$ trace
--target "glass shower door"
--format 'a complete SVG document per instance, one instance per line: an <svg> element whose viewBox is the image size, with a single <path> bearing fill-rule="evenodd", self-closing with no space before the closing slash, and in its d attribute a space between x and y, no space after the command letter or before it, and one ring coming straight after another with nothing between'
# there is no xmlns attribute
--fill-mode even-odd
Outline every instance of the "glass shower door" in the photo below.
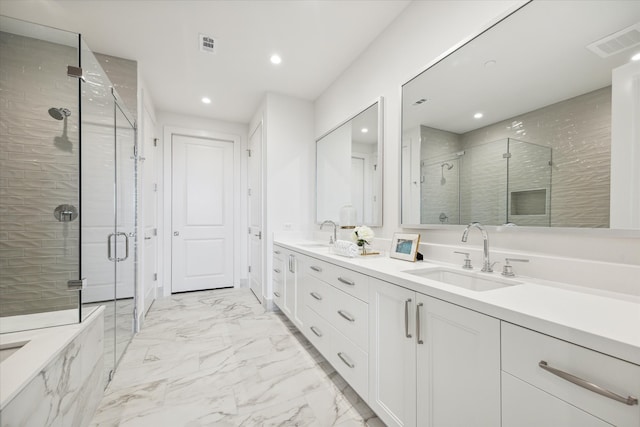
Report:
<svg viewBox="0 0 640 427"><path fill-rule="evenodd" d="M121 358L134 333L135 327L135 276L136 266L134 253L136 244L136 223L135 219L136 205L136 186L135 129L133 121L129 120L128 115L116 98L115 107L115 146L116 168L115 204L116 216L115 255L117 260L115 275L115 361L116 365Z"/></svg>

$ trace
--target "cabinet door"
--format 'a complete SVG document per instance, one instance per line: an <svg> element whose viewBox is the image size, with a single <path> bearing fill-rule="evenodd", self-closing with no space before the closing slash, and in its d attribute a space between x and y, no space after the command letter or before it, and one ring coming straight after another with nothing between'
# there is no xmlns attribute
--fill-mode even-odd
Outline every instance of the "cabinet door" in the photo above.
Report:
<svg viewBox="0 0 640 427"><path fill-rule="evenodd" d="M303 256L296 253L294 262L295 280L295 294L293 312L294 312L293 321L300 330L303 330L303 324L305 304L306 282L306 263L309 261Z"/></svg>
<svg viewBox="0 0 640 427"><path fill-rule="evenodd" d="M285 277L284 284L285 288L284 303L284 307L283 311L292 322L294 317L295 295L296 282L295 265L296 259L294 254L288 251L284 253L284 267Z"/></svg>
<svg viewBox="0 0 640 427"><path fill-rule="evenodd" d="M436 299L417 294L417 320L419 324L417 351L417 417L419 426L457 426L494 427L500 425L500 325L497 319Z"/></svg>
<svg viewBox="0 0 640 427"><path fill-rule="evenodd" d="M369 405L388 426L416 426L416 366L415 323L415 293L404 288L375 279L371 279L369 291L369 344Z"/></svg>

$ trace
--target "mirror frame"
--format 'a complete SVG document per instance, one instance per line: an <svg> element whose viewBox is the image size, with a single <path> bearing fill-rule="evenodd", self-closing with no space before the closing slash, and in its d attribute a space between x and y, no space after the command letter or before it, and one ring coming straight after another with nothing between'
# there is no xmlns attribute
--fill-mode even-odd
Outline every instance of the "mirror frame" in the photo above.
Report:
<svg viewBox="0 0 640 427"><path fill-rule="evenodd" d="M402 147L403 129L402 125L403 115L403 87L408 83L474 40L501 23L512 15L534 1L527 0L520 4L512 6L486 24L480 27L478 31L464 38L430 61L416 73L410 75L399 87L400 99L398 141L398 187L398 201L397 210L399 226L402 229L427 230L445 230L458 231L463 229L467 224L416 224L403 222L402 187ZM570 227L555 227L521 226L513 227L502 225L484 225L490 230L502 232L506 231L518 233L559 234L608 237L640 238L640 229Z"/></svg>
<svg viewBox="0 0 640 427"><path fill-rule="evenodd" d="M383 227L384 191L383 187L384 183L384 96L379 96L373 101L368 103L362 108L329 130L323 133L315 139L315 198L314 209L315 223L319 226L325 219L318 218L318 151L317 146L319 141L352 120L365 111L377 104L378 106L377 122L378 142L377 152L378 158L378 168L380 172L378 176L379 186L379 195L380 199L378 203L380 209L378 222L374 224L363 224L372 227Z"/></svg>

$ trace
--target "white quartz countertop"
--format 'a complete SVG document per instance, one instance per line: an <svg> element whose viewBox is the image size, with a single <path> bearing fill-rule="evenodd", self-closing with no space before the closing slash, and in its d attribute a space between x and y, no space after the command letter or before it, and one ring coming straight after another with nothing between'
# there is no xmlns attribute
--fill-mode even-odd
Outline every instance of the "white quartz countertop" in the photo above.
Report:
<svg viewBox="0 0 640 427"><path fill-rule="evenodd" d="M385 255L348 258L331 253L328 246L315 245L311 242L276 240L275 244L409 289L527 328L640 365L640 303L631 296L596 291L591 289L517 276L513 279L521 284L487 291L474 291L413 275L407 271L443 267L464 271L459 267L427 260L413 263L389 258ZM479 274L490 275L494 278L501 278L500 271Z"/></svg>

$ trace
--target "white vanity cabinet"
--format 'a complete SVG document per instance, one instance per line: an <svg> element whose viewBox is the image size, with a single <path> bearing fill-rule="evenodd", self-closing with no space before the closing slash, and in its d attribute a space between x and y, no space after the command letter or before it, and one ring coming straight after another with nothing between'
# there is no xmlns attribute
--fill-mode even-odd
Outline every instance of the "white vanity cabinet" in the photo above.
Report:
<svg viewBox="0 0 640 427"><path fill-rule="evenodd" d="M369 405L388 426L480 426L494 427L500 425L500 320L376 279L371 279L369 300L370 338Z"/></svg>
<svg viewBox="0 0 640 427"><path fill-rule="evenodd" d="M567 427L601 426L640 427L640 409L636 400L640 395L640 366L564 341L502 321L502 397L503 427L535 427L545 425L555 425Z"/></svg>
<svg viewBox="0 0 640 427"><path fill-rule="evenodd" d="M284 283L285 277L283 248L275 247L273 253L273 260L272 264L273 268L272 277L272 294L274 303L283 311L284 305Z"/></svg>
<svg viewBox="0 0 640 427"><path fill-rule="evenodd" d="M273 291L274 301L281 310L297 327L302 329L303 325L303 317L302 312L304 308L304 299L305 275L304 266L306 257L303 255L280 246L274 246L273 271Z"/></svg>
<svg viewBox="0 0 640 427"><path fill-rule="evenodd" d="M306 289L304 299L306 306L303 333L361 397L366 401L368 392L368 361L369 337L368 276L311 257L307 257L304 269Z"/></svg>

